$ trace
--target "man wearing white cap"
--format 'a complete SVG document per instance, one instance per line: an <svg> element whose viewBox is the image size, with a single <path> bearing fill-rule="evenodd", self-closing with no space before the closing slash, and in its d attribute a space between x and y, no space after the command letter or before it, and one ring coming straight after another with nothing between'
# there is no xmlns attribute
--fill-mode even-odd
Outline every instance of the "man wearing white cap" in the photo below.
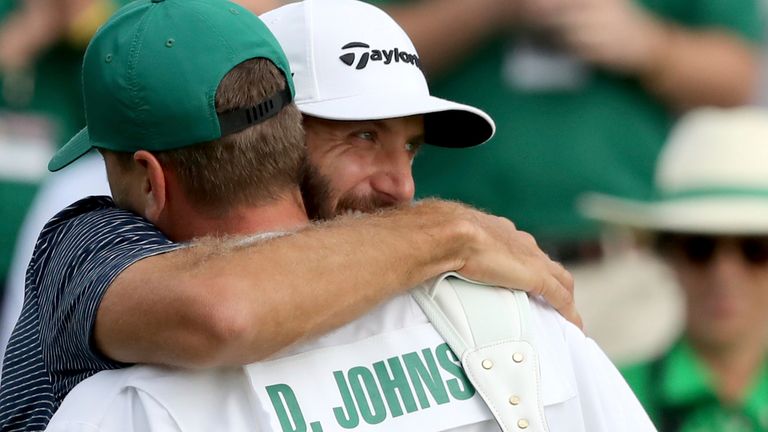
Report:
<svg viewBox="0 0 768 432"><path fill-rule="evenodd" d="M768 337L768 172L768 110L761 108L740 108L731 110L706 109L689 113L676 126L658 161L655 180L657 197L655 201L641 202L603 195L592 195L584 202L586 213L598 220L655 233L660 254L674 271L685 299L685 329L677 342L658 358L625 368L623 373L660 430L672 432L701 431L768 431L768 362L766 358L766 341Z"/></svg>
<svg viewBox="0 0 768 432"><path fill-rule="evenodd" d="M269 13L262 16L285 49L291 65L297 89L297 104L304 115L310 161L310 169L303 188L305 201L310 217L328 219L349 210L367 211L413 200L414 188L411 163L421 143L457 148L486 142L493 134L496 126L487 114L476 108L431 96L414 47L406 35L391 19L370 21L366 15L345 22L328 14L338 9L347 14L346 8L358 8L364 13L374 9L352 2L340 7L339 3L319 4L307 2L304 7L312 12L303 17L303 9L289 8L278 14ZM383 192L375 194L365 193L368 188Z"/></svg>
<svg viewBox="0 0 768 432"><path fill-rule="evenodd" d="M50 424L49 430L212 430L313 431L351 429L355 430L486 431L508 430L653 431L652 425L625 383L596 345L554 311L521 293L515 294L467 282L454 273L420 286L413 293L399 295L358 319L323 336L294 345L264 361L239 368L202 371L176 371L146 366L100 373L80 384L68 397ZM298 83L296 102L305 115L309 149L316 166L333 168L333 161L340 158L353 167L391 163L397 152L371 152L382 144L379 138L403 131L419 136L421 117L413 114L454 108L472 112L463 107L429 97L415 51L404 32L382 10L353 0L306 1L280 8L261 17L284 47ZM353 184L348 193L332 188L313 213L321 216L347 209L355 188ZM424 115L425 140L449 139L431 127L462 119L462 112L440 111L438 116ZM363 210L388 204L377 199L353 203ZM321 186L328 173L318 172L315 182ZM354 160L377 155L373 160Z"/></svg>

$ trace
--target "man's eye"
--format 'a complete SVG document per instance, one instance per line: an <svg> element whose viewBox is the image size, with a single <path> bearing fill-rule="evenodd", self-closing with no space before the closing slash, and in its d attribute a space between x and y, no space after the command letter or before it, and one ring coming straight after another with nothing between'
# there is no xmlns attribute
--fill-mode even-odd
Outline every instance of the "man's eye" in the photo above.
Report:
<svg viewBox="0 0 768 432"><path fill-rule="evenodd" d="M409 142L405 144L405 149L406 151L411 153L415 156L418 152L421 146L421 143L417 142L416 143L412 142Z"/></svg>
<svg viewBox="0 0 768 432"><path fill-rule="evenodd" d="M375 135L374 132L368 131L364 131L356 133L356 137L365 140L369 141L373 141L375 139Z"/></svg>

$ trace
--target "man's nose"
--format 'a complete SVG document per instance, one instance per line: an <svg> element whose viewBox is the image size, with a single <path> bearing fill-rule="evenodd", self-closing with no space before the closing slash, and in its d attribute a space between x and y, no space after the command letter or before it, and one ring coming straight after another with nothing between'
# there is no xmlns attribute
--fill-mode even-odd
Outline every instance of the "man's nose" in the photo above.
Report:
<svg viewBox="0 0 768 432"><path fill-rule="evenodd" d="M404 152L394 155L390 155L382 160L379 169L371 178L371 186L374 191L385 196L397 204L409 202L413 199L415 192L415 188L411 166L411 156L408 152Z"/></svg>
<svg viewBox="0 0 768 432"><path fill-rule="evenodd" d="M737 281L745 275L748 265L745 261L737 246L731 243L717 247L709 267L710 276L719 282L724 284L733 283Z"/></svg>

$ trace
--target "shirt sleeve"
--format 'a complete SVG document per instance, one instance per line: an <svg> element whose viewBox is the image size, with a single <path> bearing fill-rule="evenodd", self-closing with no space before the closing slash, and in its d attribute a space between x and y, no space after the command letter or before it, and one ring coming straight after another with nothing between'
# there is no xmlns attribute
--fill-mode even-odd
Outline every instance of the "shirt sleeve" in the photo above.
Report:
<svg viewBox="0 0 768 432"><path fill-rule="evenodd" d="M236 431L249 432L263 430L259 422L260 413L253 403L253 390L247 375L242 367L195 370L189 370L143 365L137 365L129 368L100 372L78 384L67 396L51 420L46 431L61 432L180 432Z"/></svg>
<svg viewBox="0 0 768 432"><path fill-rule="evenodd" d="M578 393L585 423L585 429L589 431L623 431L640 432L657 431L650 419L630 388L611 361L593 340L587 337L576 327L564 322L563 326L575 373Z"/></svg>
<svg viewBox="0 0 768 432"><path fill-rule="evenodd" d="M53 381L55 393L62 394L82 379L100 370L117 368L122 365L106 358L99 353L92 342L92 332L98 307L105 292L117 275L130 265L144 258L173 250L181 246L170 241L155 227L139 216L112 206L94 209L81 209L82 213L73 216L64 212L48 224L41 235L28 277L30 283L36 284L39 290L40 334L44 361Z"/></svg>
<svg viewBox="0 0 768 432"><path fill-rule="evenodd" d="M182 432L182 429L169 412L159 401L140 389L132 387L122 388L117 395L109 394L119 387L117 382L111 382L112 386L105 388L107 396L112 398L110 403L104 407L99 406L100 402L92 399L102 396L103 392L96 391L95 386L76 387L48 425L45 432ZM94 406L100 409L94 412Z"/></svg>

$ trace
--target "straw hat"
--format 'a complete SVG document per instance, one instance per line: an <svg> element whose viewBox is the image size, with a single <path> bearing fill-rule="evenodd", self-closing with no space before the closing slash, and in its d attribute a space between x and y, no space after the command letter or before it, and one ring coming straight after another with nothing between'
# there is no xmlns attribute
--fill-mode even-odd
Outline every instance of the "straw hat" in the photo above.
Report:
<svg viewBox="0 0 768 432"><path fill-rule="evenodd" d="M579 203L580 209L586 216L603 222L656 231L711 234L768 234L768 109L752 107L720 109L709 108L697 110L683 117L674 129L657 162L655 181L656 196L650 201L640 201L594 193L585 195Z"/></svg>

